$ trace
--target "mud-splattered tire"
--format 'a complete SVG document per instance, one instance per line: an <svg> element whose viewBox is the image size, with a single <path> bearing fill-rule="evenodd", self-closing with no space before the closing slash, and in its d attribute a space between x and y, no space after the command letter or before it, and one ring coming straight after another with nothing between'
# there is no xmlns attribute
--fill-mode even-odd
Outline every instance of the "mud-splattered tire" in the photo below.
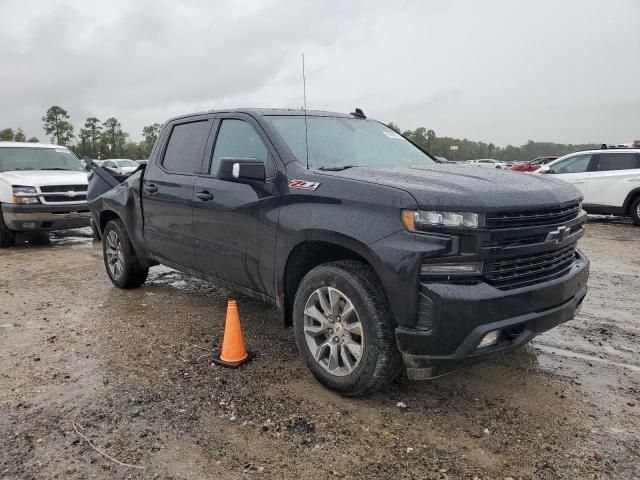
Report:
<svg viewBox="0 0 640 480"><path fill-rule="evenodd" d="M302 280L296 293L293 308L293 324L298 349L307 367L319 382L331 389L346 395L365 395L386 386L401 373L401 362L395 341L393 317L383 289L374 271L366 264L356 261L340 261L320 265L311 270Z"/></svg>
<svg viewBox="0 0 640 480"><path fill-rule="evenodd" d="M146 280L148 273L148 268L142 267L134 251L123 223L119 219L115 219L108 222L102 234L103 255L105 267L112 283L119 288L125 289L136 288L143 284Z"/></svg>
<svg viewBox="0 0 640 480"><path fill-rule="evenodd" d="M6 248L11 246L14 242L15 237L15 233L7 227L4 221L2 210L0 204L0 248Z"/></svg>
<svg viewBox="0 0 640 480"><path fill-rule="evenodd" d="M630 213L633 220L636 225L640 226L640 197L637 197L632 203L630 209Z"/></svg>

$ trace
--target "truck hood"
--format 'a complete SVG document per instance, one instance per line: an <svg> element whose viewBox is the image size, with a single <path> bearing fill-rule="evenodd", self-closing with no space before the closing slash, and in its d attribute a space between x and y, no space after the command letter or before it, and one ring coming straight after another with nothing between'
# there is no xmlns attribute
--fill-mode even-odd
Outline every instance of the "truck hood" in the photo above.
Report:
<svg viewBox="0 0 640 480"><path fill-rule="evenodd" d="M414 197L420 208L439 208L463 211L492 211L498 209L530 209L540 207L549 207L580 200L583 196L576 188L569 184L543 175L533 175L496 169L489 169L471 166L436 164L435 165L395 167L356 167L336 172L322 172L335 176L403 189Z"/></svg>
<svg viewBox="0 0 640 480"><path fill-rule="evenodd" d="M0 178L12 185L30 186L53 185L75 185L88 184L87 173L82 171L37 170L23 170L18 171L10 171L0 172Z"/></svg>

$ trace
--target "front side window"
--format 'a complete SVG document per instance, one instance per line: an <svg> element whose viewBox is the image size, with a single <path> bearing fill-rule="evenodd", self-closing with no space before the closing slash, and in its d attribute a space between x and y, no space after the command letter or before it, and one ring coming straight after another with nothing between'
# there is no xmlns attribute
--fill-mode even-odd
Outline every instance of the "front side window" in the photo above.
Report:
<svg viewBox="0 0 640 480"><path fill-rule="evenodd" d="M393 130L376 121L344 117L330 117L308 116L305 123L305 116L271 116L267 117L300 163L306 166L308 154L308 165L313 168L341 168L347 166L365 166L382 167L405 166L415 164L437 164L434 160L410 142Z"/></svg>
<svg viewBox="0 0 640 480"><path fill-rule="evenodd" d="M137 162L127 159L123 159L125 160L118 160L117 163L119 167L136 167L138 166Z"/></svg>
<svg viewBox="0 0 640 480"><path fill-rule="evenodd" d="M207 138L209 130L209 123L207 120L174 125L165 153L162 165L166 170L179 173L200 173L203 151Z"/></svg>
<svg viewBox="0 0 640 480"><path fill-rule="evenodd" d="M70 151L65 148L44 148L0 147L0 172L5 171L36 170L52 170L83 171L84 169L80 161Z"/></svg>
<svg viewBox="0 0 640 480"><path fill-rule="evenodd" d="M599 155L598 164L596 170L599 171L612 171L617 170L640 169L640 156L634 153L603 153Z"/></svg>
<svg viewBox="0 0 640 480"><path fill-rule="evenodd" d="M578 155L564 160L552 166L552 171L557 174L578 173L586 172L588 168L591 158L591 154L584 154L582 155Z"/></svg>
<svg viewBox="0 0 640 480"><path fill-rule="evenodd" d="M221 158L249 158L261 161L266 164L268 155L268 151L258 133L252 125L242 120L232 119L223 120L218 133L210 167L210 174L216 176L218 171Z"/></svg>

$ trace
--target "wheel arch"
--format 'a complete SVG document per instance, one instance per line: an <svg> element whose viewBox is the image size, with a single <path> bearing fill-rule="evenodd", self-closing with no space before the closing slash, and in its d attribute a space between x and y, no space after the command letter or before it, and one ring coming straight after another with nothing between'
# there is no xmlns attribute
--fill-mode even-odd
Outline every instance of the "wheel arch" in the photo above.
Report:
<svg viewBox="0 0 640 480"><path fill-rule="evenodd" d="M278 304L282 309L284 327L292 326L292 314L293 302L298 285L304 276L312 269L319 265L330 262L342 260L354 260L362 262L373 269L380 282L378 267L380 260L365 244L351 237L333 232L321 231L308 231L301 239L290 248L283 266L279 269L277 282Z"/></svg>
<svg viewBox="0 0 640 480"><path fill-rule="evenodd" d="M639 187L632 190L628 193L626 198L623 204L623 211L627 214L631 214L630 209L633 202L639 197L640 197L640 187Z"/></svg>

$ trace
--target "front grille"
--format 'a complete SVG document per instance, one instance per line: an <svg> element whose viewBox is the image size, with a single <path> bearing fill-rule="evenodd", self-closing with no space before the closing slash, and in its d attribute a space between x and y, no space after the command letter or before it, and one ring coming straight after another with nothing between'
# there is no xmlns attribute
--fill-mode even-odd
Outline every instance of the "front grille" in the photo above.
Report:
<svg viewBox="0 0 640 480"><path fill-rule="evenodd" d="M566 222L577 217L580 211L580 204L577 202L565 206L543 209L519 211L505 211L487 214L487 228L492 229L526 227L548 225Z"/></svg>
<svg viewBox="0 0 640 480"><path fill-rule="evenodd" d="M485 263L484 276L488 282L500 289L505 290L523 287L561 277L570 270L575 260L576 252L576 243L554 251L547 251L539 253L506 258L492 263Z"/></svg>
<svg viewBox="0 0 640 480"><path fill-rule="evenodd" d="M87 184L83 185L66 185L44 186L39 187L42 193L65 193L70 191L79 192L83 192L83 193L87 191Z"/></svg>
<svg viewBox="0 0 640 480"><path fill-rule="evenodd" d="M483 242L483 247L494 248L511 248L534 245L545 242L549 231L543 232L545 233L530 235L515 235L508 234L501 237L501 238L489 240ZM580 232L584 228L582 224L578 224L570 227L568 235L574 235Z"/></svg>
<svg viewBox="0 0 640 480"><path fill-rule="evenodd" d="M42 197L46 203L50 203L73 202L79 202L86 201L86 191L85 193L72 196L68 195L43 195Z"/></svg>

